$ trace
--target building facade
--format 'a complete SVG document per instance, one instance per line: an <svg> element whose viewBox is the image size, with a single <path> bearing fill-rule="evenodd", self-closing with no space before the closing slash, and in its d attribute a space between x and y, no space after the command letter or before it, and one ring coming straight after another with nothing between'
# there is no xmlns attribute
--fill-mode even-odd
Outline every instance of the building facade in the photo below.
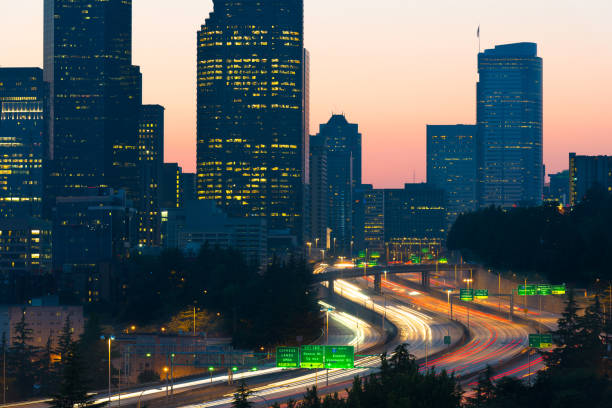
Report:
<svg viewBox="0 0 612 408"><path fill-rule="evenodd" d="M162 210L162 232L164 248L177 248L194 255L198 253L203 245L207 245L212 248L217 247L227 249L232 248L242 253L248 261L262 267L266 264L267 256L267 230L264 219L259 217L247 218L239 218L229 217L211 200L188 201L182 208Z"/></svg>
<svg viewBox="0 0 612 408"><path fill-rule="evenodd" d="M26 275L40 275L51 272L52 268L52 227L50 223L34 218L9 218L0 220L0 272L9 274Z"/></svg>
<svg viewBox="0 0 612 408"><path fill-rule="evenodd" d="M559 173L549 174L550 183L547 187L545 194L545 200L555 202L561 205L565 206L569 205L570 197L570 183L569 170L565 170Z"/></svg>
<svg viewBox="0 0 612 408"><path fill-rule="evenodd" d="M56 297L46 297L44 298L32 299L30 303L26 305L10 305L0 306L0 340L4 335L7 340L7 345L11 346L16 336L15 325L20 322L24 314L26 323L32 331L30 345L43 350L51 336L51 344L53 348L58 347L58 342L62 331L68 318L70 322L70 327L73 338L78 338L84 333L84 315L82 306L62 306Z"/></svg>
<svg viewBox="0 0 612 408"><path fill-rule="evenodd" d="M446 193L442 189L423 183L418 184L406 184L404 189L384 189L384 231L385 243L391 245L393 252L406 253L415 253L414 248L440 248L446 237L447 231L446 212Z"/></svg>
<svg viewBox="0 0 612 408"><path fill-rule="evenodd" d="M591 188L596 187L602 188L609 192L612 192L612 156L596 156L576 155L576 153L569 153L569 189L570 205L573 206L580 202Z"/></svg>
<svg viewBox="0 0 612 408"><path fill-rule="evenodd" d="M479 147L479 196L480 206L496 205L506 208L519 205L538 205L542 202L544 178L542 144L543 146L542 127L542 59L537 56L537 45L533 43L517 43L497 46L493 49L488 49L478 55L477 116Z"/></svg>
<svg viewBox="0 0 612 408"><path fill-rule="evenodd" d="M141 205L139 211L139 244L146 246L160 245L160 180L164 158L164 107L157 105L142 105L140 112L138 135L139 171L141 190Z"/></svg>
<svg viewBox="0 0 612 408"><path fill-rule="evenodd" d="M43 81L43 71L38 68L0 68L0 218L13 217L42 217L43 181L43 166L45 139L45 89Z"/></svg>
<svg viewBox="0 0 612 408"><path fill-rule="evenodd" d="M478 182L477 149L477 127L473 125L427 125L427 183L446 191L448 213L446 218L451 225L460 214L475 210L478 206L477 187Z"/></svg>
<svg viewBox="0 0 612 408"><path fill-rule="evenodd" d="M160 205L161 209L179 208L182 202L181 195L181 182L182 168L176 163L164 163L162 167L162 173L160 187Z"/></svg>
<svg viewBox="0 0 612 408"><path fill-rule="evenodd" d="M293 235L295 243L301 241L306 134L305 87L305 76L303 36L303 0L271 0L263 2L222 0L214 0L214 9L198 33L197 126L197 186L199 200L215 200L231 217L260 217L265 219L271 234L278 232Z"/></svg>
<svg viewBox="0 0 612 408"><path fill-rule="evenodd" d="M44 0L44 79L49 85L50 102L49 147L49 201L45 207L48 215L55 202L54 197L73 195L73 191L83 188L106 186L126 191L130 199L139 202L140 190L138 174L138 126L141 101L141 76L139 68L132 65L132 0Z"/></svg>

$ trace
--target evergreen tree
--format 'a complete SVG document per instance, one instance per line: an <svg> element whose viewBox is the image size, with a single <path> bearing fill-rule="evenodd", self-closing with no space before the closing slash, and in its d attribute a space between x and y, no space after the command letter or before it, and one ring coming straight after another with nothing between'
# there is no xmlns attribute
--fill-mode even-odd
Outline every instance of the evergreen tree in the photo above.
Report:
<svg viewBox="0 0 612 408"><path fill-rule="evenodd" d="M479 408L487 406L488 402L494 398L495 394L495 387L492 381L492 370L490 366L487 366L485 372L480 374L478 382L474 390L474 396L467 398L466 408Z"/></svg>
<svg viewBox="0 0 612 408"><path fill-rule="evenodd" d="M59 355L61 360L63 360L65 354L69 351L73 344L72 330L70 316L67 316L59 337L58 342L57 354Z"/></svg>
<svg viewBox="0 0 612 408"><path fill-rule="evenodd" d="M30 344L33 339L32 335L33 331L30 327L26 320L26 312L24 308L20 321L15 325L14 329L16 334L13 340L13 344L10 348L9 370L10 376L14 378L15 382L15 397L21 399L25 399L32 396L36 375L36 370L33 361L38 349Z"/></svg>
<svg viewBox="0 0 612 408"><path fill-rule="evenodd" d="M557 347L550 352L543 353L544 361L549 369L555 367L568 368L581 363L575 360L576 352L580 347L580 341L577 335L579 328L579 324L578 311L580 310L576 302L574 290L570 288L568 295L565 308L560 319L558 321L558 328L553 334L553 339Z"/></svg>
<svg viewBox="0 0 612 408"><path fill-rule="evenodd" d="M87 381L85 377L85 366L80 353L80 349L74 341L66 346L62 364L61 377L59 388L59 392L53 397L52 406L55 408L66 408L83 407L89 405L89 399L87 395Z"/></svg>
<svg viewBox="0 0 612 408"><path fill-rule="evenodd" d="M41 356L39 363L40 370L41 376L40 375L41 392L43 396L51 395L54 391L55 377L56 373L53 366L52 356L53 352L53 337L52 332L49 335Z"/></svg>
<svg viewBox="0 0 612 408"><path fill-rule="evenodd" d="M103 335L97 316L91 315L87 321L83 332L78 343L83 360L88 362L86 369L86 373L85 377L94 389L102 388L106 386L106 381L108 365L108 355L107 348L104 341L99 340Z"/></svg>
<svg viewBox="0 0 612 408"><path fill-rule="evenodd" d="M252 393L248 388L245 382L243 380L235 393L233 400L232 407L237 408L248 408L252 407L252 403L247 400Z"/></svg>

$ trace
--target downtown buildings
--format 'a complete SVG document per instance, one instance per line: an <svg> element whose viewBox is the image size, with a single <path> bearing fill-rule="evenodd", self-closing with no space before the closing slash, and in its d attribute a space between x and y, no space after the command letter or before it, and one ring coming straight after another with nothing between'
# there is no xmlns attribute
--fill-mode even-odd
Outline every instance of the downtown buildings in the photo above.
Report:
<svg viewBox="0 0 612 408"><path fill-rule="evenodd" d="M569 193L570 205L573 206L579 203L591 188L596 187L604 189L608 192L612 191L612 156L594 156L576 155L576 153L569 153Z"/></svg>
<svg viewBox="0 0 612 408"><path fill-rule="evenodd" d="M301 246L303 230L304 185L306 181L307 139L307 84L306 55L303 42L303 0L270 0L265 2L214 0L214 9L198 34L197 103L197 194L199 200L213 200L232 217L259 217L266 220L271 240L280 249L292 249Z"/></svg>

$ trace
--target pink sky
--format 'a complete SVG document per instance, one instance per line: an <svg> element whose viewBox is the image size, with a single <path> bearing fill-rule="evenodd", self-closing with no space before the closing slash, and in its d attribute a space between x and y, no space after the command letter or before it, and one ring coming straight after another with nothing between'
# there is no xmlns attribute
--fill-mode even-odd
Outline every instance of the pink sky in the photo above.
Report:
<svg viewBox="0 0 612 408"><path fill-rule="evenodd" d="M483 49L507 42L530 41L538 43L540 56L544 57L544 144L547 173L566 169L569 151L586 154L612 154L612 23L612 2L608 0L515 0L504 2L485 0L433 0L427 1L395 0L305 0L306 44L311 53L311 132L316 132L319 123L326 122L332 112L344 112L350 121L358 123L364 136L364 181L379 187L399 187L405 182L425 180L425 124L475 123L476 42L476 28L480 23ZM166 106L166 161L179 161L186 171L195 170L195 105L196 33L212 8L212 0L134 0L134 63L141 66L144 78L144 102ZM43 0L0 1L0 66L42 66L42 18Z"/></svg>

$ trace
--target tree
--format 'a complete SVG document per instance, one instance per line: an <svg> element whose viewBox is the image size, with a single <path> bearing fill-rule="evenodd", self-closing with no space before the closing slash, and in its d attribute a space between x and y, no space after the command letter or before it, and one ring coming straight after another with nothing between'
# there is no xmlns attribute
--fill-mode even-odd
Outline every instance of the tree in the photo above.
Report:
<svg viewBox="0 0 612 408"><path fill-rule="evenodd" d="M575 294L572 288L569 290L566 305L561 317L558 321L558 328L553 334L554 341L557 347L550 352L543 353L544 360L548 368L570 368L578 366L582 364L579 354L581 342L578 332L580 330L578 313L579 309L575 299Z"/></svg>
<svg viewBox="0 0 612 408"><path fill-rule="evenodd" d="M78 345L80 349L80 354L85 362L86 360L88 363L85 369L85 378L91 385L95 389L103 388L106 384L108 361L108 355L106 346L104 342L100 340L103 335L103 333L96 315L91 315L86 322L83 333L80 338Z"/></svg>
<svg viewBox="0 0 612 408"><path fill-rule="evenodd" d="M59 337L58 342L57 353L62 361L64 357L64 354L68 352L73 345L72 330L70 316L67 316Z"/></svg>
<svg viewBox="0 0 612 408"><path fill-rule="evenodd" d="M488 365L485 372L480 374L476 388L474 388L474 396L467 398L467 402L466 407L471 408L479 408L487 406L488 402L494 398L495 394L495 387L492 381L492 368Z"/></svg>
<svg viewBox="0 0 612 408"><path fill-rule="evenodd" d="M39 364L41 375L40 379L41 387L41 391L42 395L46 396L50 395L54 392L55 378L56 373L54 370L52 358L53 350L53 336L51 331L48 337L40 359Z"/></svg>
<svg viewBox="0 0 612 408"><path fill-rule="evenodd" d="M248 388L245 382L243 380L239 386L234 396L233 400L232 407L237 408L248 408L252 407L252 403L247 400L252 393Z"/></svg>
<svg viewBox="0 0 612 408"><path fill-rule="evenodd" d="M9 372L15 381L15 397L22 399L28 398L32 396L34 386L36 377L36 371L33 361L38 349L30 344L33 339L32 335L33 331L29 326L26 320L26 310L23 309L21 318L14 328L16 334L13 340L13 344L10 348L10 368Z"/></svg>
<svg viewBox="0 0 612 408"><path fill-rule="evenodd" d="M194 314L194 307L187 307L174 316L168 325L168 330L171 332L175 332L192 333L194 329L194 319L195 321L195 329L196 333L208 330L212 324L213 318L212 314L205 310L195 309L195 317Z"/></svg>
<svg viewBox="0 0 612 408"><path fill-rule="evenodd" d="M88 382L85 377L85 366L83 362L79 347L75 342L71 342L66 348L62 364L61 381L59 387L59 392L53 397L52 406L56 408L66 408L83 407L90 404L87 394L87 388Z"/></svg>

